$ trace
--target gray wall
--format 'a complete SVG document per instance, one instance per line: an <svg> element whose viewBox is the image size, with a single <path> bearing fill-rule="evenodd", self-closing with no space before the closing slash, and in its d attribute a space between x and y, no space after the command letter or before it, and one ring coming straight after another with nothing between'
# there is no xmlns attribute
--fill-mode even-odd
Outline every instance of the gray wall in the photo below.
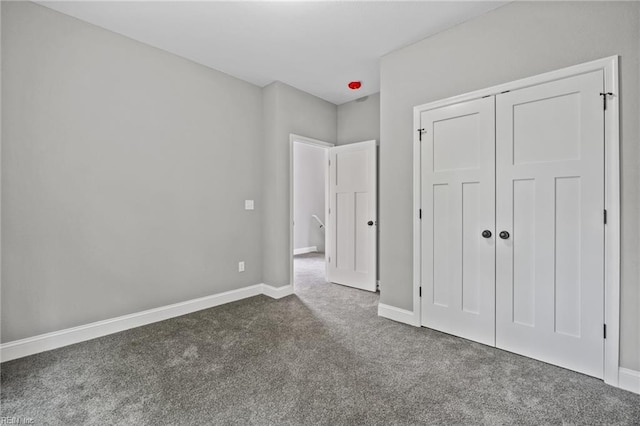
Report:
<svg viewBox="0 0 640 426"><path fill-rule="evenodd" d="M289 237L290 220L289 216L290 202L290 148L289 135L292 133L328 142L336 141L337 109L335 105L280 82L275 82L263 88L263 109L264 131L263 137L264 165L262 178L264 207L263 212L263 247L264 283L275 286L283 286L291 283L290 270L291 251Z"/></svg>
<svg viewBox="0 0 640 426"><path fill-rule="evenodd" d="M413 125L412 108L417 105L557 69L617 54L621 54L622 247L621 366L640 370L640 353L638 348L639 322L638 268L640 234L638 218L640 214L639 185L639 106L640 2L552 2L513 2L487 14L383 57L381 64L381 75L380 242L381 303L412 310L412 155Z"/></svg>
<svg viewBox="0 0 640 426"><path fill-rule="evenodd" d="M2 341L5 342L255 284L262 282L261 217L262 142L261 88L31 3L2 2L2 209ZM256 199L256 211L244 211L244 199ZM237 273L237 261L246 261L246 273Z"/></svg>
<svg viewBox="0 0 640 426"><path fill-rule="evenodd" d="M380 93L376 93L353 101L342 104L337 107L337 145L341 145L345 144L370 140L380 141Z"/></svg>
<svg viewBox="0 0 640 426"><path fill-rule="evenodd" d="M325 231L311 215L315 215L325 224L325 200L327 161L326 149L303 143L293 143L293 163L294 217L294 249L317 247L319 252L325 252Z"/></svg>

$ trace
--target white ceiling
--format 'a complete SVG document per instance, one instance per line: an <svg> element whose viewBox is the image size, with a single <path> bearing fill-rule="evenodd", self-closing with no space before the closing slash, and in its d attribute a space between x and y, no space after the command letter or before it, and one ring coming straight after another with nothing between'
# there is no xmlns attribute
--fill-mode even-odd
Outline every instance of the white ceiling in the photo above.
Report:
<svg viewBox="0 0 640 426"><path fill-rule="evenodd" d="M57 2L41 1L42 5L224 72L260 86L276 81L283 82L336 104L340 104L379 91L379 61L383 55L501 6L507 2L451 2L419 1L407 2L391 1L341 2L333 1L237 2L141 1L133 2L111 1L90 2L86 1ZM346 85L351 80L362 80L362 89L350 91Z"/></svg>

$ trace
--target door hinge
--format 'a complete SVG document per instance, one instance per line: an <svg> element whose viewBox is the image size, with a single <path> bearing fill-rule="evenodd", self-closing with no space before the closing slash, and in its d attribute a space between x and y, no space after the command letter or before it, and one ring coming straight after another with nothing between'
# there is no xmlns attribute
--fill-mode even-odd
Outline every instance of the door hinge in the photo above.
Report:
<svg viewBox="0 0 640 426"><path fill-rule="evenodd" d="M609 96L613 96L613 93L611 92L601 92L600 95L601 96L603 97L603 109L606 110L607 108L607 97Z"/></svg>
<svg viewBox="0 0 640 426"><path fill-rule="evenodd" d="M603 324L603 337L605 340L607 336L606 333L606 324Z"/></svg>
<svg viewBox="0 0 640 426"><path fill-rule="evenodd" d="M422 217L422 209L419 209L419 219L423 218Z"/></svg>
<svg viewBox="0 0 640 426"><path fill-rule="evenodd" d="M330 168L331 165L331 160L328 160L328 164Z"/></svg>
<svg viewBox="0 0 640 426"><path fill-rule="evenodd" d="M331 214L331 208L328 208L328 214Z"/></svg>
<svg viewBox="0 0 640 426"><path fill-rule="evenodd" d="M608 210L604 209L604 224L607 224L607 211Z"/></svg>
<svg viewBox="0 0 640 426"><path fill-rule="evenodd" d="M419 297L422 297L422 288L420 285L419 290Z"/></svg>
<svg viewBox="0 0 640 426"><path fill-rule="evenodd" d="M331 261L331 257L329 255L328 259L328 263L332 262Z"/></svg>
<svg viewBox="0 0 640 426"><path fill-rule="evenodd" d="M421 129L417 129L417 131L419 136L419 140L421 143L422 139L422 134L425 133L425 129L423 128L419 128Z"/></svg>

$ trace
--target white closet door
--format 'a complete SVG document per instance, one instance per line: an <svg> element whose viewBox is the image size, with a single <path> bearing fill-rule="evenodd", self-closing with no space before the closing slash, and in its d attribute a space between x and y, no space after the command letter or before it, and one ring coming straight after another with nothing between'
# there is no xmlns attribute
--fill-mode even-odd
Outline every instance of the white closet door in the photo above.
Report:
<svg viewBox="0 0 640 426"><path fill-rule="evenodd" d="M503 349L601 378L603 374L603 356L604 226L603 219L604 197L604 125L603 100L599 93L603 91L603 72L598 71L501 94L496 97L496 203L496 232L509 232L508 238L497 237L496 242L496 346Z"/></svg>
<svg viewBox="0 0 640 426"><path fill-rule="evenodd" d="M495 153L494 96L423 112L420 118L423 131L421 146L422 236L422 325L438 330L490 345L495 345L494 323L495 317L495 281L494 268L495 234L494 175Z"/></svg>
<svg viewBox="0 0 640 426"><path fill-rule="evenodd" d="M376 233L377 223L376 210L377 174L376 141L367 141L329 148L330 164L329 233L329 258L328 269L329 281L369 291L376 291Z"/></svg>

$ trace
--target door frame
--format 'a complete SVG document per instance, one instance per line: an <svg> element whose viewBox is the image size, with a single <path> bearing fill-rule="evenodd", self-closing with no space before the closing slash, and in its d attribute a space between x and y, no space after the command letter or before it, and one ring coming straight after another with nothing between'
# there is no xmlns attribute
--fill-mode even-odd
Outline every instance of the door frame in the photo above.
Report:
<svg viewBox="0 0 640 426"><path fill-rule="evenodd" d="M619 357L620 271L620 169L619 146L619 55L609 57L518 80L417 106L413 110L414 135L413 146L413 206L414 210L413 229L413 314L411 324L420 327L422 318L420 292L421 270L421 221L419 215L421 204L421 149L419 135L420 117L422 112L488 96L494 96L506 91L520 89L577 75L602 70L604 75L604 90L613 94L607 97L607 107L604 111L605 175L605 185L604 204L607 211L607 222L604 233L604 319L607 329L607 337L604 342L604 382L617 387L619 383Z"/></svg>
<svg viewBox="0 0 640 426"><path fill-rule="evenodd" d="M326 253L329 231L329 225L327 220L328 214L329 192L329 174L328 170L329 152L329 148L335 147L335 144L291 133L289 139L289 235L289 274L294 294L295 292L295 283L293 255L294 245L294 143L301 143L323 149L324 151L326 169L325 178L325 203L324 207L325 213L325 253ZM326 256L325 257L325 279L328 273L327 267Z"/></svg>

